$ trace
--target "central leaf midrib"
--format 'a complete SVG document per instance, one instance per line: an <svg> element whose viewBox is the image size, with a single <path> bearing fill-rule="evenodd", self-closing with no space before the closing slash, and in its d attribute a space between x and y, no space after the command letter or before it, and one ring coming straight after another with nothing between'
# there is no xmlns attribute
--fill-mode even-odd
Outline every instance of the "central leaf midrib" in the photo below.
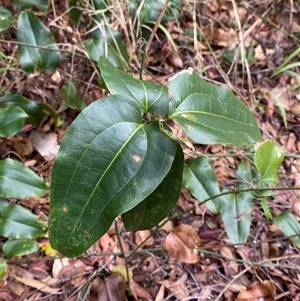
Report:
<svg viewBox="0 0 300 301"><path fill-rule="evenodd" d="M77 225L81 218L85 210L85 209L89 203L95 192L97 187L99 186L99 184L102 180L106 174L109 170L111 166L115 161L118 157L121 152L129 142L134 136L139 129L143 127L143 126L141 123L130 136L129 136L127 140L116 154L113 159L107 167L105 171L104 171L102 175L99 179L92 192L86 203L83 208L80 215L77 220L73 227L73 229L66 244L67 246L71 239L74 232L77 227ZM99 136L98 134L97 138ZM96 139L95 137L94 141ZM69 182L72 183L72 181ZM102 131L101 134L103 133Z"/></svg>

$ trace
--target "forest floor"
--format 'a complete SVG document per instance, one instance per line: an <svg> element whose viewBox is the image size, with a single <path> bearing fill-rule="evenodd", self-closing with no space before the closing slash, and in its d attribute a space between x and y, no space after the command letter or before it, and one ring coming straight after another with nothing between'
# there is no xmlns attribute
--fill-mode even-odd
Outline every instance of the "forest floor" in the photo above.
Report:
<svg viewBox="0 0 300 301"><path fill-rule="evenodd" d="M121 235L116 235L115 225L89 249L87 253L77 258L65 258L57 253L47 254L48 236L38 239L40 251L27 255L13 257L9 262L9 273L0 284L0 300L11 301L31 300L60 301L91 300L156 300L210 300L214 301L233 300L269 301L274 300L300 300L300 251L275 225L272 219L267 219L259 199L253 201L251 230L247 242L240 246L233 245L227 237L220 217L213 214L183 187L180 199L170 216L177 216L161 226L148 231L126 232L120 218L116 222ZM285 210L290 211L300 223L300 191L289 191L287 187L300 187L300 53L288 61L289 56L300 48L300 2L291 0L237 1L204 1L183 1L180 17L164 25L176 46L177 52L163 31L159 30L151 46L144 77L165 85L168 79L176 73L189 67L200 72L205 80L230 88L248 107L254 115L264 138L274 141L284 149L285 158L280 167L278 186L287 190L274 190L274 195L265 197L274 216ZM89 35L87 27L75 28L68 15L68 1L51 1L50 7L46 15L40 14L64 50L72 50L76 46L76 53L65 52L60 67L54 72L35 73L30 75L15 69L0 72L1 91L20 94L34 101L50 104L60 115L64 122L61 126L55 126L53 119L48 116L38 126L26 125L20 134L0 141L1 145L0 153L1 159L9 157L19 160L31 168L49 183L55 154L66 130L80 112L61 105L60 89L65 79L72 79L80 94L87 104L103 97L106 93L98 85L99 72L95 62L88 58L82 42ZM238 149L219 144L210 146L196 145L190 148L185 145L185 156L205 155L213 161L215 174L221 187L234 187L237 164L246 158L253 162L253 150L246 148ZM189 264L176 260L165 250L165 237L177 226L182 224L191 225L197 232L201 240L198 263ZM47 222L49 210L50 195L22 200L9 199L10 203L20 204ZM8 42L15 40L14 29L1 33L1 46L4 53L17 59L17 45ZM139 70L139 59L135 52L136 46L126 40L126 24L120 24L116 16L114 26L123 33L133 70ZM283 63L299 62L293 66L272 77L273 72ZM126 279L126 266L129 270L130 281L125 283L116 276L120 272ZM12 9L11 2L4 0L2 5ZM5 69L7 65L0 56L0 67ZM114 295L116 286L122 294ZM247 289L247 295L238 295ZM140 248L135 248L148 238ZM193 205L194 210L186 212ZM175 125L174 131L180 131Z"/></svg>

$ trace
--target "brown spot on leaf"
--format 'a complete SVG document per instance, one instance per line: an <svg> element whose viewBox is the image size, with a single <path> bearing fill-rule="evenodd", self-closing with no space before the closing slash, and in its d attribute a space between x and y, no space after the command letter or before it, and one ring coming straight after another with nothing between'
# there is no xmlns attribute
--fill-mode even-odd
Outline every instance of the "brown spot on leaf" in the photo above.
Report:
<svg viewBox="0 0 300 301"><path fill-rule="evenodd" d="M133 155L133 158L135 162L140 162L141 158L141 157L137 155Z"/></svg>

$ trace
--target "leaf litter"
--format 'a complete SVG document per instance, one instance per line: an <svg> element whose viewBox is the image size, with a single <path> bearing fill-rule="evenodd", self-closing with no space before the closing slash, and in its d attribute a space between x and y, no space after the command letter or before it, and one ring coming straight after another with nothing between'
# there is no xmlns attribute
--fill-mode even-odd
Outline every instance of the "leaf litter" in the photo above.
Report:
<svg viewBox="0 0 300 301"><path fill-rule="evenodd" d="M259 203L253 203L251 232L247 243L241 246L233 246L227 237L221 219L209 211L204 204L188 212L181 213L199 203L184 188L179 201L172 215L183 214L169 221L160 228L144 231L126 233L120 220L118 221L119 237L113 227L90 249L87 255L74 259L61 258L58 254L46 253L47 248L25 256L13 258L9 263L9 274L0 284L0 300L75 300L79 296L83 300L189 300L249 300L253 301L296 300L300 299L299 251L281 232L276 226L265 219ZM288 73L282 73L270 80L270 75L298 44L259 16L265 16L291 34L300 28L299 5L297 1L265 1L263 5L260 1L242 2L235 14L233 1L210 1L197 4L197 27L192 21L192 4L187 2L180 25L169 24L168 29L178 49L176 53L161 31L151 50L148 69L155 74L155 80L164 84L168 78L183 67L209 67L202 73L205 79L230 86L252 109L266 139L271 138L278 142L288 155L281 166L280 187L300 187L300 143L299 90L294 88L297 78ZM74 110L62 108L54 99L59 99L59 82L55 72L50 77L43 74L31 77L20 74L15 70L1 74L1 86L8 92L12 84L16 92L22 90L25 96L38 102L49 102L56 110L60 110L65 122L62 129L56 129L50 116L37 130L27 125L20 134L9 139L0 138L0 158L10 157L17 158L33 168L43 178L50 179L51 167L63 133L77 115ZM221 145L211 146L194 145L195 153L212 156L216 176L222 187L234 187L236 169L238 158L224 155L233 151ZM94 67L89 60L79 59L75 55L72 77L80 83L80 92L89 103L104 96L103 91L98 88L97 77L86 70ZM300 221L300 200L299 191L277 191L273 197L268 197L273 212L278 215L285 207ZM229 63L220 59L224 52L235 49L240 42L237 28L237 15L243 27L243 42L246 49L251 46L255 48L254 61L250 63L250 73L245 72L237 56ZM42 198L31 198L19 202L46 221L49 211L49 195ZM75 31L65 30L63 23L49 15L53 22L54 33L58 42L72 45L69 41L81 39ZM69 23L66 3L54 1L56 15L61 17L65 25ZM70 64L64 62L59 73L60 78L69 75ZM127 264L133 273L128 283L122 275ZM14 55L15 48L1 42L7 55ZM193 157L193 151L187 147L185 151L186 158ZM39 242L40 246L47 244L48 238L46 234ZM247 77L251 78L254 90L249 90ZM240 159L246 157L246 149L239 152ZM124 267L122 273L116 272L115 267ZM192 36L185 34L189 30L194 31ZM273 6L273 11L267 10L268 6ZM13 39L5 32L7 40ZM5 67L4 62L0 61L1 67ZM7 0L4 5L11 6ZM294 71L299 72L299 66Z"/></svg>

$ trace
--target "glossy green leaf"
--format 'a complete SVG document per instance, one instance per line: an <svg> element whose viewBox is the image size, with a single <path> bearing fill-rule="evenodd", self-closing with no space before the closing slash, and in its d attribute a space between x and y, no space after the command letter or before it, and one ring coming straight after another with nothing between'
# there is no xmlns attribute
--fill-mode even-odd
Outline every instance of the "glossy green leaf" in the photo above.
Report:
<svg viewBox="0 0 300 301"><path fill-rule="evenodd" d="M44 195L47 191L47 185L43 182L41 178L30 169L21 163L15 160L8 158L0 161L0 197L12 197L21 199L36 196L40 196Z"/></svg>
<svg viewBox="0 0 300 301"><path fill-rule="evenodd" d="M118 31L113 30L110 26L103 26L103 28L94 30L92 33L92 39L86 41L85 46L88 53L92 60L98 62L100 56L104 56L110 61L113 66L123 69L128 67L128 63L129 57L121 35Z"/></svg>
<svg viewBox="0 0 300 301"><path fill-rule="evenodd" d="M31 10L26 10L19 15L18 22L17 38L18 42L25 43L19 45L19 57L22 65L25 71L30 72L34 72L37 70L44 70L51 71L55 70L58 66L60 62L60 53L53 36L49 29L37 18Z"/></svg>
<svg viewBox="0 0 300 301"><path fill-rule="evenodd" d="M51 188L51 201L49 223L50 245L66 256L73 257L79 255L85 251L107 231L116 217L128 211L137 205L152 193L166 176L171 168L176 152L176 142L166 137L160 130L158 123L143 124L140 108L135 100L126 96L114 95L93 103L81 112L69 128L63 139L59 153L53 166Z"/></svg>
<svg viewBox="0 0 300 301"><path fill-rule="evenodd" d="M43 11L47 9L48 7L48 1L50 0L14 0L14 3L18 8L22 10L34 6L40 10Z"/></svg>
<svg viewBox="0 0 300 301"><path fill-rule="evenodd" d="M126 230L129 231L143 230L150 229L158 224L172 211L178 200L181 192L182 177L184 158L181 146L177 143L177 152L171 168L168 174L155 190L144 200L132 209L121 216L124 223Z"/></svg>
<svg viewBox="0 0 300 301"><path fill-rule="evenodd" d="M12 107L10 108L0 108L0 137L5 137L12 136L20 132L22 129L24 125L27 115L22 108L18 107Z"/></svg>
<svg viewBox="0 0 300 301"><path fill-rule="evenodd" d="M61 88L59 95L64 101L64 104L69 108L73 109L82 110L85 106L86 108L86 104L83 98L83 97L80 96L76 87L74 83L70 81L66 81L68 82Z"/></svg>
<svg viewBox="0 0 300 301"><path fill-rule="evenodd" d="M274 221L278 228L282 231L284 235L290 239L296 247L300 248L300 224L292 213L285 211L284 212L274 218Z"/></svg>
<svg viewBox="0 0 300 301"><path fill-rule="evenodd" d="M30 124L34 124L38 125L41 122L45 115L44 111L43 111L37 103L20 95L16 94L5 94L2 99L2 102L0 103L0 107L4 107L8 108L15 107L19 107L23 109L27 114L29 116L25 119L25 123Z"/></svg>
<svg viewBox="0 0 300 301"><path fill-rule="evenodd" d="M10 27L15 18L14 18L9 10L1 6L0 7L0 32L1 32L5 30Z"/></svg>
<svg viewBox="0 0 300 301"><path fill-rule="evenodd" d="M3 251L7 258L10 259L15 256L20 256L29 254L35 252L39 249L39 246L37 242L24 239L22 240L9 240L4 243L3 247Z"/></svg>
<svg viewBox="0 0 300 301"><path fill-rule="evenodd" d="M187 188L193 196L201 202L208 199L221 193L219 187L219 185L215 176L211 163L207 158L203 157L199 157L194 159L188 159L184 168L183 177L183 186ZM222 198L218 197L208 201L205 203L211 212L218 214L219 210L221 199Z"/></svg>
<svg viewBox="0 0 300 301"><path fill-rule="evenodd" d="M43 237L47 231L47 228L43 222L35 215L27 209L19 205L7 205L2 203L6 201L0 200L0 235L7 238L20 239L28 239L40 237Z"/></svg>
<svg viewBox="0 0 300 301"><path fill-rule="evenodd" d="M273 217L269 206L268 201L264 198L262 198L261 201L261 205L265 215L268 220L272 220Z"/></svg>
<svg viewBox="0 0 300 301"><path fill-rule="evenodd" d="M229 89L212 84L205 81L195 72L189 69L181 72L172 78L169 82L169 89L172 95L172 99L179 104L178 108L169 117L178 122L189 137L197 143L208 144L219 143L232 144L238 147L261 140L261 134L252 113L248 109Z"/></svg>
<svg viewBox="0 0 300 301"><path fill-rule="evenodd" d="M98 62L102 77L107 87L112 94L116 94L125 95L135 99L139 104L143 112L152 112L158 114L168 114L169 100L167 88L161 85L156 84L149 82L136 79L119 69L115 67L104 57L100 57L99 62Z"/></svg>
<svg viewBox="0 0 300 301"><path fill-rule="evenodd" d="M261 176L260 181L269 184L275 184L279 182L278 175L277 176L279 166L283 162L284 158L284 150L279 146L272 141L268 140L261 144L258 148L255 153L254 158L254 163Z"/></svg>

